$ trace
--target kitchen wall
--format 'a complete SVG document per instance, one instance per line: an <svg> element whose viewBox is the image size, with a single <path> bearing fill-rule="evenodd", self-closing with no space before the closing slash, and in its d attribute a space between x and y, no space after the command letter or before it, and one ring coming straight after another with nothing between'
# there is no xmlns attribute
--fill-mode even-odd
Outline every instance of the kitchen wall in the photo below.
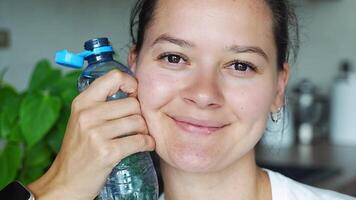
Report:
<svg viewBox="0 0 356 200"><path fill-rule="evenodd" d="M347 59L354 64L356 70L356 11L355 13L356 4L356 0L295 0L297 7L297 12L300 18L301 30L301 47L297 61L293 67L293 71L291 83L292 85L299 81L303 78L307 78L313 81L320 89L320 93L328 94L334 78L337 74L341 60Z"/></svg>
<svg viewBox="0 0 356 200"><path fill-rule="evenodd" d="M0 0L0 28L10 29L11 39L10 48L0 50L0 69L8 67L5 80L17 86L21 90L25 88L32 69L36 61L43 57L53 60L54 51L64 48L76 51L82 51L82 44L86 39L101 36L109 36L124 61L127 50L127 45L129 41L128 26L130 5L135 1L131 0L104 0L100 1L90 0L81 0L67 1L53 0L49 1L45 0ZM356 0L295 0L301 24L301 47L298 59L292 67L292 73L291 85L293 85L304 77L312 80L319 86L322 93L328 93L333 80L336 75L341 59L347 58L356 65L356 13L354 9L356 5Z"/></svg>
<svg viewBox="0 0 356 200"><path fill-rule="evenodd" d="M78 52L83 50L83 42L88 39L100 36L108 36L116 48L118 53L125 55L127 51L126 47L129 42L128 26L130 9L133 0L103 0L99 1L91 0L75 0L71 1L55 0L0 0L0 29L3 28L9 29L11 36L11 43L9 48L5 49L0 49L0 70L6 67L9 67L4 80L16 85L19 90L26 88L31 72L36 62L42 58L47 58L53 61L54 53L58 50L65 48Z"/></svg>

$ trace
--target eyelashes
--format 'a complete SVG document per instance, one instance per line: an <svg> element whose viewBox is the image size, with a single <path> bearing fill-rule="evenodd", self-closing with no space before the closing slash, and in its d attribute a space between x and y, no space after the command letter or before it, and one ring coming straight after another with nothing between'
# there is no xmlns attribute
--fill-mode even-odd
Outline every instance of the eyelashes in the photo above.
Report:
<svg viewBox="0 0 356 200"><path fill-rule="evenodd" d="M241 73L256 72L258 71L258 67L256 67L253 63L246 61L242 61L240 60L236 59L232 61L225 64L225 68L230 69L234 71L233 73ZM165 52L165 53L160 54L157 59L157 60L161 61L170 65L188 65L189 61L188 57L182 54L178 53L169 52Z"/></svg>
<svg viewBox="0 0 356 200"><path fill-rule="evenodd" d="M249 70L251 70L255 72L257 71L257 67L253 64L249 62L245 61L235 60L231 62L230 62L227 67L230 68L231 68L237 71L246 72Z"/></svg>
<svg viewBox="0 0 356 200"><path fill-rule="evenodd" d="M188 59L187 57L181 54L177 53L164 53L158 56L158 60L164 61L170 64L180 64L187 63Z"/></svg>

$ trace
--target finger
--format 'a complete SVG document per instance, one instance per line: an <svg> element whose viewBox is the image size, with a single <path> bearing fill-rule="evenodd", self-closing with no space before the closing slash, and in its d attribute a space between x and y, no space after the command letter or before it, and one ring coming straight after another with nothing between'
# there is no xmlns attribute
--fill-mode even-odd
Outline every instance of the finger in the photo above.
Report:
<svg viewBox="0 0 356 200"><path fill-rule="evenodd" d="M129 98L114 100L116 101L101 102L96 105L90 107L90 108L86 109L86 112L82 112L82 114L85 114L97 121L98 123L102 123L104 121L112 120L121 118L126 117L132 115L140 115L141 113L140 105L138 100L137 99L132 97L127 97Z"/></svg>
<svg viewBox="0 0 356 200"><path fill-rule="evenodd" d="M126 157L135 153L141 152L152 151L155 149L155 142L152 136L148 135L138 134L122 138L116 139L111 141L111 147L113 155L112 158L113 158L112 162L113 164L118 163L118 162Z"/></svg>
<svg viewBox="0 0 356 200"><path fill-rule="evenodd" d="M76 113L77 119L77 123L81 125L82 128L91 128L106 122L107 121L118 119L126 117L133 115L141 115L141 111L139 103L137 99L132 97L128 97L128 98L105 102L98 102L97 105L93 105L89 108L82 109Z"/></svg>
<svg viewBox="0 0 356 200"><path fill-rule="evenodd" d="M140 133L141 134L148 134L148 130L146 124L143 117L140 115L132 115L127 117L109 121L96 127L92 128L93 134L100 134L102 138L103 137L109 139L119 138L122 137L136 134Z"/></svg>
<svg viewBox="0 0 356 200"><path fill-rule="evenodd" d="M127 93L131 96L136 93L137 86L137 82L135 78L125 73L118 70L113 70L95 80L86 90L82 92L81 97L81 99L87 99L96 102L101 102L106 101L108 96L111 96L120 91Z"/></svg>

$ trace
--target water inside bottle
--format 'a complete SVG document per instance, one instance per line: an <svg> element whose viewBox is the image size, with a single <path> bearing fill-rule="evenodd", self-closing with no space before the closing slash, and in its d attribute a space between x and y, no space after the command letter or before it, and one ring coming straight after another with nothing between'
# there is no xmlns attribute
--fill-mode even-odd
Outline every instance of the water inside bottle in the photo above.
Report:
<svg viewBox="0 0 356 200"><path fill-rule="evenodd" d="M158 183L156 178L152 179L152 177L156 177L156 173L153 166L152 161L150 157L147 152L143 152L134 154L122 160L113 170L108 178L106 183L104 187L99 196L101 200L158 200L158 194L155 192L158 191Z"/></svg>

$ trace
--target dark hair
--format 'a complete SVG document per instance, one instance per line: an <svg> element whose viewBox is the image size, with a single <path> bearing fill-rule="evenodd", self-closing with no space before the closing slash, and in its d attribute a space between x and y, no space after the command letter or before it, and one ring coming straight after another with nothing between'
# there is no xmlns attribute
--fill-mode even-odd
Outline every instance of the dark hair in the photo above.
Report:
<svg viewBox="0 0 356 200"><path fill-rule="evenodd" d="M299 47L299 38L298 21L294 11L291 6L288 0L264 0L270 8L272 12L273 18L273 25L274 37L276 42L277 52L277 64L279 70L283 69L283 63L289 61L291 53L292 51L294 54L294 59L296 58ZM135 50L138 54L142 48L143 40L144 42L145 31L152 21L152 19L154 16L154 10L158 1L159 0L137 0L137 1L131 13L130 24L130 33L132 40L132 42L135 46Z"/></svg>

